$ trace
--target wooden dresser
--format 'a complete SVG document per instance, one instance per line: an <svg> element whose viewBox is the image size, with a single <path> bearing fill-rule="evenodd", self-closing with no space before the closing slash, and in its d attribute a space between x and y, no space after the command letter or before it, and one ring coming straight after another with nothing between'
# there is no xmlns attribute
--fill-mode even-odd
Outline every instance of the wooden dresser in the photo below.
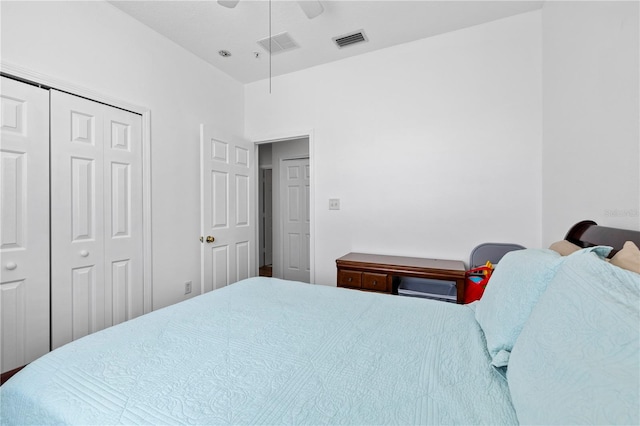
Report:
<svg viewBox="0 0 640 426"><path fill-rule="evenodd" d="M358 253L350 253L336 260L337 270L337 287L342 287L393 294L398 292L394 286L394 278L403 276L451 281L455 281L457 289L457 303L462 303L464 299L465 267L462 261L421 258L398 256L393 256Z"/></svg>

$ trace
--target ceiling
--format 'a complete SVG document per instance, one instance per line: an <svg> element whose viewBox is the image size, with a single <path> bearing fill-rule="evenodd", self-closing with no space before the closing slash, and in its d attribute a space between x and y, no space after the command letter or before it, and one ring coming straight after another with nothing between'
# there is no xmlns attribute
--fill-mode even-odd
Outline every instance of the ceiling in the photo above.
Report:
<svg viewBox="0 0 640 426"><path fill-rule="evenodd" d="M248 83L270 77L280 75L376 50L491 21L541 8L543 1L451 1L364 1L321 1L325 12L313 19L308 19L296 1L273 0L271 4L271 34L275 35L286 31L299 44L298 48L270 56L256 41L269 36L269 0L242 0L232 9L221 6L215 0L197 1L166 1L109 1L115 6L242 83ZM338 49L332 38L363 29L369 41ZM219 55L219 50L228 50L232 56L225 58Z"/></svg>

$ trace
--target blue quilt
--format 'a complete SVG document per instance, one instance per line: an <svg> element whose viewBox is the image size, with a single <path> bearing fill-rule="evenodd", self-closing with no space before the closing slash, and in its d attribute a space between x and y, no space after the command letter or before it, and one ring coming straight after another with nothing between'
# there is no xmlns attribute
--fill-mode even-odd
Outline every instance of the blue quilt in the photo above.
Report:
<svg viewBox="0 0 640 426"><path fill-rule="evenodd" d="M434 301L372 293L263 278L252 278L134 319L70 343L33 362L0 388L1 424L447 424L514 424L518 422L510 400L507 383L491 366L483 335L470 307Z"/></svg>

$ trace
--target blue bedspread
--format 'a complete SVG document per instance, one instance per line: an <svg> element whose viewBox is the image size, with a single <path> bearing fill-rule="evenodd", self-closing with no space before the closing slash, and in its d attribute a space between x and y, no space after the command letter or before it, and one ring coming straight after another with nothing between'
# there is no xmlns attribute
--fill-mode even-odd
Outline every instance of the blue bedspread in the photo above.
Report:
<svg viewBox="0 0 640 426"><path fill-rule="evenodd" d="M2 424L383 424L514 424L518 422L511 404L506 381L492 369L482 333L475 320L473 310L467 306L262 278L252 278L149 314L70 343L33 362L0 388Z"/></svg>

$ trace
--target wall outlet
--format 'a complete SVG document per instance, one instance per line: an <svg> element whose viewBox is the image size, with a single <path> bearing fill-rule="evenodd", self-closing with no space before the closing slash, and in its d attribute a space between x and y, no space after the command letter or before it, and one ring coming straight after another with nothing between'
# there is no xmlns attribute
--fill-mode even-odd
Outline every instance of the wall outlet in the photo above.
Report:
<svg viewBox="0 0 640 426"><path fill-rule="evenodd" d="M184 293L185 295L191 293L192 289L192 282L190 281L186 281L184 285Z"/></svg>
<svg viewBox="0 0 640 426"><path fill-rule="evenodd" d="M340 210L340 199L329 199L329 210Z"/></svg>

